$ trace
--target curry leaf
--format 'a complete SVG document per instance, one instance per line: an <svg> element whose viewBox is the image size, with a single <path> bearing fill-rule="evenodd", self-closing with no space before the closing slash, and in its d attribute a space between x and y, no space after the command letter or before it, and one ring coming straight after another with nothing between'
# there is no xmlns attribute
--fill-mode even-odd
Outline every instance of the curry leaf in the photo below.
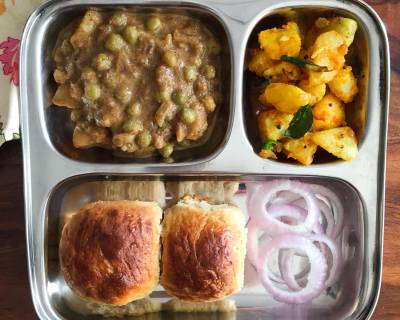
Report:
<svg viewBox="0 0 400 320"><path fill-rule="evenodd" d="M277 141L272 139L269 139L265 140L262 146L263 149L269 150L273 150L273 149L277 143Z"/></svg>
<svg viewBox="0 0 400 320"><path fill-rule="evenodd" d="M295 114L287 130L285 131L284 136L287 137L295 138L299 138L305 135L311 128L313 124L313 118L312 109L310 104L309 104L299 108L299 109Z"/></svg>
<svg viewBox="0 0 400 320"><path fill-rule="evenodd" d="M306 69L312 71L321 72L325 72L329 71L327 67L323 66L320 66L310 61L294 57L286 56L288 55L283 55L281 58L282 61L288 62L296 65L304 69Z"/></svg>

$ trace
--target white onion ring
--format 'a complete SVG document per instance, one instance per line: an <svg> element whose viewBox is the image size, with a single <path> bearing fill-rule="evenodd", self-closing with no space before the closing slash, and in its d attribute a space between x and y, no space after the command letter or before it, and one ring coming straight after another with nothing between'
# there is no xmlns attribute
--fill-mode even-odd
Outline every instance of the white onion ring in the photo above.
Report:
<svg viewBox="0 0 400 320"><path fill-rule="evenodd" d="M282 204L272 203L268 208L268 210L271 216L275 218L285 217L289 217L298 220L304 220L307 216L307 211L302 207L292 204ZM318 220L312 230L313 231L318 234L320 234L324 232L322 227Z"/></svg>
<svg viewBox="0 0 400 320"><path fill-rule="evenodd" d="M248 231L247 246L247 258L249 261L253 266L257 266L259 262L259 255L258 251L259 245L259 235L263 235L261 234L265 232L263 230L259 229L257 224L255 220L250 220L250 221L247 226ZM273 273L272 272L271 277L274 281L279 283L283 283L283 280L277 275Z"/></svg>
<svg viewBox="0 0 400 320"><path fill-rule="evenodd" d="M321 242L327 246L331 252L333 260L330 269L329 276L325 283L325 287L330 287L336 282L337 278L340 273L342 266L342 258L341 251L337 246L336 242L324 235L307 235L306 237L313 241ZM291 250L286 253L284 253L282 257L281 266L281 271L282 277L290 289L297 291L302 289L301 284L300 286L296 280L296 277L290 270L290 263L295 253L295 250Z"/></svg>
<svg viewBox="0 0 400 320"><path fill-rule="evenodd" d="M290 191L282 191L277 194L275 198L275 199L271 201L272 203L277 204L284 204L291 203L294 201L299 199L300 198L298 194L293 193Z"/></svg>
<svg viewBox="0 0 400 320"><path fill-rule="evenodd" d="M306 267L296 275L292 274L290 270L291 262L292 258L296 255L307 256L303 251L299 251L292 249L288 250L281 250L279 257L279 266L282 278L283 278L284 282L291 290L298 291L304 287L306 283L304 279L310 271L310 264L308 263Z"/></svg>
<svg viewBox="0 0 400 320"><path fill-rule="evenodd" d="M247 205L250 218L247 247L248 253L248 259L256 266L263 285L271 294L275 300L288 303L300 303L309 302L321 294L324 289L333 285L337 280L343 267L343 241L346 236L341 237L344 215L343 206L338 197L328 188L318 185L306 185L300 182L288 180L274 180L267 183L246 184L248 192ZM279 275L268 269L267 258L271 251L278 249ZM291 267L292 259L296 256L308 257L309 262L303 266L296 275ZM274 282L285 284L292 291L287 291ZM270 238L265 244L266 236Z"/></svg>
<svg viewBox="0 0 400 320"><path fill-rule="evenodd" d="M325 288L324 284L327 271L327 264L321 252L312 242L312 241L302 236L293 234L287 234L285 235L281 235L274 238L263 246L261 251L262 253L258 267L258 271L261 275L261 281L263 285L275 300L286 303L299 304L308 302L319 296ZM270 278L270 272L267 265L267 259L270 252L275 249L292 249L292 248L306 253L309 258L310 264L310 270L307 285L299 291L295 292L289 292L274 285Z"/></svg>
<svg viewBox="0 0 400 320"><path fill-rule="evenodd" d="M323 186L314 184L310 184L312 185L309 185L310 189L315 193L320 195L328 199L332 207L335 223L333 228L332 233L330 236L336 239L342 230L343 226L344 210L343 206L340 200L336 194L329 189Z"/></svg>
<svg viewBox="0 0 400 320"><path fill-rule="evenodd" d="M327 221L327 227L326 234L336 239L340 232L343 226L343 216L344 210L340 200L331 190L323 186L314 184L310 184L309 186L312 191L317 194L325 198L331 203L332 209L322 200L318 198L318 204L320 209L324 216ZM281 191L277 197L272 201L275 204L282 204L289 203L298 205L298 201L302 198L290 191Z"/></svg>
<svg viewBox="0 0 400 320"><path fill-rule="evenodd" d="M272 203L268 209L272 217L276 218L285 217L289 217L298 220L307 216L305 209L297 206L292 205L278 204ZM323 233L322 227L318 222L314 228L314 232L318 234ZM276 282L284 283L285 282L284 278L280 279L277 275L274 274L273 279ZM258 248L258 245L253 242L257 240L252 240L252 248L248 251L253 252L257 251L254 248ZM254 263L258 262L256 257L250 252L251 259ZM258 227L253 225L251 229L253 230ZM307 274L303 272L300 276L303 277Z"/></svg>
<svg viewBox="0 0 400 320"><path fill-rule="evenodd" d="M257 189L255 195L250 197L251 201L249 201L249 211L253 217L255 212L259 215L255 217L262 228L266 230L268 234L272 236L288 233L292 233L301 234L311 232L319 218L320 212L317 204L317 200L311 191L307 187L307 186L297 181L283 180L275 180L261 186L261 187ZM273 195L282 190L289 190L302 196L305 200L307 204L308 214L304 221L297 225L287 225L271 216L266 206L272 199Z"/></svg>
<svg viewBox="0 0 400 320"><path fill-rule="evenodd" d="M325 287L329 287L331 286L336 282L341 270L343 262L341 250L339 248L336 242L330 238L324 235L318 235L314 234L314 235L307 236L310 240L319 242L324 244L328 247L331 252L333 260L332 262L332 266L330 268L329 276L326 281L325 283Z"/></svg>

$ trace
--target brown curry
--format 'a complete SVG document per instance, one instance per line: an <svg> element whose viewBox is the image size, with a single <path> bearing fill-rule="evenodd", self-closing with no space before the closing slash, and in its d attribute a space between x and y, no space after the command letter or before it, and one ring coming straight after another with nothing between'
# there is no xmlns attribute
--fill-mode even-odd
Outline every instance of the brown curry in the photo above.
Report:
<svg viewBox="0 0 400 320"><path fill-rule="evenodd" d="M221 98L220 45L215 36L198 20L187 15L169 14L148 15L121 11L110 13L93 10L88 10L82 20L69 26L60 33L53 55L55 65L54 78L58 85L53 101L54 105L72 108L71 119L75 125L73 135L73 145L77 148L100 146L136 155L145 155L157 150L165 158L170 158L175 146L189 146L192 142L201 138L207 130L209 117L216 109Z"/></svg>

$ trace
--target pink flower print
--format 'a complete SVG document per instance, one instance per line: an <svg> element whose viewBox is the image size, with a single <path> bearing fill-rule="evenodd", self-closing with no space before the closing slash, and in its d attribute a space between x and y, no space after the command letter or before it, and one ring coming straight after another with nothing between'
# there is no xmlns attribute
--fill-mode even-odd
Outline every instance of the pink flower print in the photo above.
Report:
<svg viewBox="0 0 400 320"><path fill-rule="evenodd" d="M19 60L20 40L8 37L8 39L0 44L0 53L3 49L3 53L0 56L0 61L3 66L3 71L4 75L11 75L11 80L15 86L19 86Z"/></svg>

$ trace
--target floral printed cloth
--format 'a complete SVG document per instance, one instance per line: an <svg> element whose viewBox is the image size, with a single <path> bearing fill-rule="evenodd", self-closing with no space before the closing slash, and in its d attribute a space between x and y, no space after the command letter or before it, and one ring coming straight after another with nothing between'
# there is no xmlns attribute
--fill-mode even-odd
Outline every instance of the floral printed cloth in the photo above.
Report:
<svg viewBox="0 0 400 320"><path fill-rule="evenodd" d="M19 74L19 55L20 41L24 25L31 12L43 1L41 0L0 0L0 146L6 141L19 138L19 117L18 96Z"/></svg>

